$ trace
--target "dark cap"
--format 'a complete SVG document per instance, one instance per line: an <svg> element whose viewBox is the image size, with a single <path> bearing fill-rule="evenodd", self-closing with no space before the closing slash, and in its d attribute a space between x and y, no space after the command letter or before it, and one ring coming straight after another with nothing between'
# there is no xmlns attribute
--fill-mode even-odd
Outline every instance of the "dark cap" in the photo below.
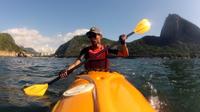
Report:
<svg viewBox="0 0 200 112"><path fill-rule="evenodd" d="M92 33L98 34L102 35L102 33L99 28L95 27L91 27L90 30L85 34L88 36Z"/></svg>

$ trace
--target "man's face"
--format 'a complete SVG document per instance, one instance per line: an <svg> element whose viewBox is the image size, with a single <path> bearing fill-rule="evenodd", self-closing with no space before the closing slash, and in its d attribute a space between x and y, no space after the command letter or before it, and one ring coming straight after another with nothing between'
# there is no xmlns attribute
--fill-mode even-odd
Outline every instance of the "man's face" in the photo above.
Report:
<svg viewBox="0 0 200 112"><path fill-rule="evenodd" d="M101 44L101 37L102 39L101 35L97 34L93 33L95 34L90 35L90 37L89 37L92 44L93 45Z"/></svg>

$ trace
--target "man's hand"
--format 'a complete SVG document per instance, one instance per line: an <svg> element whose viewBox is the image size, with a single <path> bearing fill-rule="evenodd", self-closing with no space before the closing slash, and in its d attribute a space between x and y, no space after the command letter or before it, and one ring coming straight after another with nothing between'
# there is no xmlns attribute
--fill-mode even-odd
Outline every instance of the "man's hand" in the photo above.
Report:
<svg viewBox="0 0 200 112"><path fill-rule="evenodd" d="M127 38L128 37L124 34L123 34L119 36L119 42L123 45L125 45L126 42L125 41Z"/></svg>
<svg viewBox="0 0 200 112"><path fill-rule="evenodd" d="M67 77L68 76L67 71L66 69L63 70L59 72L59 77L62 79Z"/></svg>

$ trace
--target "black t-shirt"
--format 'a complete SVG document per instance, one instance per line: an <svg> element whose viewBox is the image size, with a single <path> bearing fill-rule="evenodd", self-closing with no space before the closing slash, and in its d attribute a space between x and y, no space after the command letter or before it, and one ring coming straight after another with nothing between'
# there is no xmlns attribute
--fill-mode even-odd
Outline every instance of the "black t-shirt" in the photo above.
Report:
<svg viewBox="0 0 200 112"><path fill-rule="evenodd" d="M87 56L88 52L89 51L91 47L87 47L82 49L78 58L78 59L82 61L84 57L85 58ZM117 55L119 50L117 49L112 49L108 47L108 54L112 54ZM106 48L105 46L104 50Z"/></svg>

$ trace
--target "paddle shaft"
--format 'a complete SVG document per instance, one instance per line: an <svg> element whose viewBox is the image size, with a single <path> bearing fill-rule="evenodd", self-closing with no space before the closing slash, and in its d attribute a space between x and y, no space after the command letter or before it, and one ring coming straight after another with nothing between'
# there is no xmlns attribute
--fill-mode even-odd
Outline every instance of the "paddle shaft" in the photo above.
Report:
<svg viewBox="0 0 200 112"><path fill-rule="evenodd" d="M132 32L128 34L127 33L127 38L134 34L136 32Z"/></svg>
<svg viewBox="0 0 200 112"><path fill-rule="evenodd" d="M67 71L67 73L68 75L74 71L74 70L78 68L90 60L88 59L84 61L79 64L73 68ZM48 85L50 85L59 80L60 78L58 75L57 77L49 82L48 81ZM104 52L108 49L112 47L106 47L105 49L96 54L96 56L97 56ZM136 32L132 32L128 34L127 33L127 38L134 34Z"/></svg>

